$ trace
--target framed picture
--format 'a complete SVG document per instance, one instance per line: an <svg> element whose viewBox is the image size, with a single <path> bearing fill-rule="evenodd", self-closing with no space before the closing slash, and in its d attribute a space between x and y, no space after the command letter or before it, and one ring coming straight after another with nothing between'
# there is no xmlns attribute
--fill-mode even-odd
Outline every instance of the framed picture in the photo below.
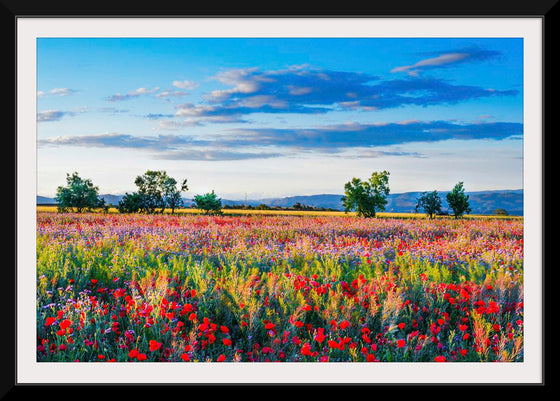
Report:
<svg viewBox="0 0 560 401"><path fill-rule="evenodd" d="M148 15L15 15L17 241L15 275L15 385L76 384L368 384L460 384L543 385L544 55L545 10L516 15L470 14L276 16Z"/></svg>

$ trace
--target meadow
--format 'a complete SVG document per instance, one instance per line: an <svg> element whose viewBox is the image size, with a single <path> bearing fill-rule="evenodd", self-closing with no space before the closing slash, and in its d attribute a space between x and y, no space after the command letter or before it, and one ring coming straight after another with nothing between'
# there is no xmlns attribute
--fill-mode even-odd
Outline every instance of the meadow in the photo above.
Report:
<svg viewBox="0 0 560 401"><path fill-rule="evenodd" d="M237 213L211 217L193 213L151 215L104 213L53 213L39 208L37 214L37 360L49 362L372 362L523 362L523 219L474 218L454 219L399 218L387 214L382 218L362 219L336 212L309 213Z"/></svg>

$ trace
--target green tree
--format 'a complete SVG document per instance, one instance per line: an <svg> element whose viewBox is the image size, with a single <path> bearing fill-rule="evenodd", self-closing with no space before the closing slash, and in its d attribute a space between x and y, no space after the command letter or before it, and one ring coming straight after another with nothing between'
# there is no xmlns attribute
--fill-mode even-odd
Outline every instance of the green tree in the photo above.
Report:
<svg viewBox="0 0 560 401"><path fill-rule="evenodd" d="M82 179L76 171L71 175L67 173L66 179L67 183L66 187L60 186L58 187L55 199L58 205L58 212L65 212L70 209L75 208L80 213L87 210L90 211L96 208L105 208L105 203L104 199L100 198L98 194L99 188L93 185L92 181L89 179Z"/></svg>
<svg viewBox="0 0 560 401"><path fill-rule="evenodd" d="M142 175L136 177L135 184L138 188L138 193L142 198L140 210L150 214L155 213L158 208L163 212L165 205L163 190L163 186L168 174L163 171L157 171L149 170Z"/></svg>
<svg viewBox="0 0 560 401"><path fill-rule="evenodd" d="M498 208L494 210L494 213L495 215L508 216L509 214L505 209L501 208Z"/></svg>
<svg viewBox="0 0 560 401"><path fill-rule="evenodd" d="M430 219L433 219L436 214L441 212L441 199L438 193L434 190L433 192L423 192L417 200L417 204L415 208L416 212L418 212L419 208L422 208L427 215L428 215Z"/></svg>
<svg viewBox="0 0 560 401"><path fill-rule="evenodd" d="M173 178L167 175L166 171L159 171L149 170L142 175L136 177L135 181L138 191L130 196L127 200L128 204L123 204L122 210L133 210L139 207L137 211L144 212L149 214L158 212L164 213L166 207L172 208L172 214L177 207L183 206L183 202L181 196L181 192L188 190L187 179L183 180L180 187L177 189L177 181Z"/></svg>
<svg viewBox="0 0 560 401"><path fill-rule="evenodd" d="M213 190L211 191L213 192L202 195L197 195L193 198L196 208L203 210L205 214L218 214L216 215L222 214L222 208L221 199L217 197Z"/></svg>
<svg viewBox="0 0 560 401"><path fill-rule="evenodd" d="M344 187L345 191L345 195L341 198L345 212L355 210L358 217L375 217L377 211L383 211L387 202L387 197L389 193L388 178L389 180L389 172L385 171L373 172L371 176L366 182L354 177L351 181L346 183Z"/></svg>
<svg viewBox="0 0 560 401"><path fill-rule="evenodd" d="M455 218L459 218L464 214L470 214L471 210L469 202L469 195L465 194L463 186L463 182L458 182L454 187L452 191L446 195L447 203L448 201L449 206L453 211Z"/></svg>
<svg viewBox="0 0 560 401"><path fill-rule="evenodd" d="M181 196L181 192L188 191L187 180L185 179L181 184L180 188L177 188L177 182L173 177L169 177L163 182L164 192L164 198L166 206L171 209L171 213L173 214L176 208L183 206L183 200Z"/></svg>
<svg viewBox="0 0 560 401"><path fill-rule="evenodd" d="M130 194L126 193L119 203L117 208L120 213L136 213L143 208L143 196L137 192Z"/></svg>

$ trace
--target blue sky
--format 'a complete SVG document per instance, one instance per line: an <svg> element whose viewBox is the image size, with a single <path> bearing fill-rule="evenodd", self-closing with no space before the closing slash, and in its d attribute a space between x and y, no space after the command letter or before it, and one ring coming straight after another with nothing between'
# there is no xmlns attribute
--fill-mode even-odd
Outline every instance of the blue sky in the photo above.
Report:
<svg viewBox="0 0 560 401"><path fill-rule="evenodd" d="M164 170L179 181L186 178L190 188L185 197L214 190L223 198L236 199L343 192L344 183L355 177L366 179L374 171L389 170L391 192L449 190L461 180L467 191L523 188L523 39L471 38L396 39L354 38L149 38L94 38L90 39L42 38L37 40L37 194L52 197L58 185L64 185L66 174L76 171L84 178L91 178L101 193L119 194L135 191L134 178L149 169Z"/></svg>

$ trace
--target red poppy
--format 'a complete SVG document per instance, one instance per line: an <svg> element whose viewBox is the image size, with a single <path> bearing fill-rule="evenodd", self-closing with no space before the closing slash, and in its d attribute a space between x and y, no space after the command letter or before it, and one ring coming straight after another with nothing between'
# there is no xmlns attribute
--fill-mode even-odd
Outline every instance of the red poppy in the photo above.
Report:
<svg viewBox="0 0 560 401"><path fill-rule="evenodd" d="M146 354L140 353L137 356L137 360L139 361L143 361L147 359L147 358Z"/></svg>
<svg viewBox="0 0 560 401"><path fill-rule="evenodd" d="M399 323L398 326L400 330L403 330L405 327L405 323Z"/></svg>
<svg viewBox="0 0 560 401"><path fill-rule="evenodd" d="M274 329L275 325L276 324L271 323L267 323L265 326L265 329L270 330Z"/></svg>
<svg viewBox="0 0 560 401"><path fill-rule="evenodd" d="M224 345L227 346L231 346L232 344L231 340L227 338L225 338L222 340Z"/></svg>
<svg viewBox="0 0 560 401"><path fill-rule="evenodd" d="M445 356L436 356L434 360L436 361L434 362L445 362L446 360Z"/></svg>
<svg viewBox="0 0 560 401"><path fill-rule="evenodd" d="M186 362L189 362L190 360L190 358L187 353L183 353L181 356L181 359Z"/></svg>
<svg viewBox="0 0 560 401"><path fill-rule="evenodd" d="M150 340L149 343L149 349L152 353L153 352L159 349L162 345L162 343L160 343L154 340Z"/></svg>
<svg viewBox="0 0 560 401"><path fill-rule="evenodd" d="M376 358L375 359L375 355L371 354L368 354L366 358L367 362L375 362Z"/></svg>
<svg viewBox="0 0 560 401"><path fill-rule="evenodd" d="M129 357L132 358L136 358L138 356L139 352L135 349L129 351Z"/></svg>
<svg viewBox="0 0 560 401"><path fill-rule="evenodd" d="M221 362L225 361L226 358L224 354L222 354L218 357L217 362Z"/></svg>
<svg viewBox="0 0 560 401"><path fill-rule="evenodd" d="M405 340L401 339L397 340L397 347L400 348L404 347L406 344Z"/></svg>
<svg viewBox="0 0 560 401"><path fill-rule="evenodd" d="M59 323L61 329L65 329L69 327L72 323L70 320L66 319Z"/></svg>
<svg viewBox="0 0 560 401"><path fill-rule="evenodd" d="M344 330L344 329L348 328L350 324L349 321L345 320L343 321L339 324L339 328Z"/></svg>
<svg viewBox="0 0 560 401"><path fill-rule="evenodd" d="M301 354L307 356L312 356L311 347L309 343L304 343L302 346L301 350Z"/></svg>

